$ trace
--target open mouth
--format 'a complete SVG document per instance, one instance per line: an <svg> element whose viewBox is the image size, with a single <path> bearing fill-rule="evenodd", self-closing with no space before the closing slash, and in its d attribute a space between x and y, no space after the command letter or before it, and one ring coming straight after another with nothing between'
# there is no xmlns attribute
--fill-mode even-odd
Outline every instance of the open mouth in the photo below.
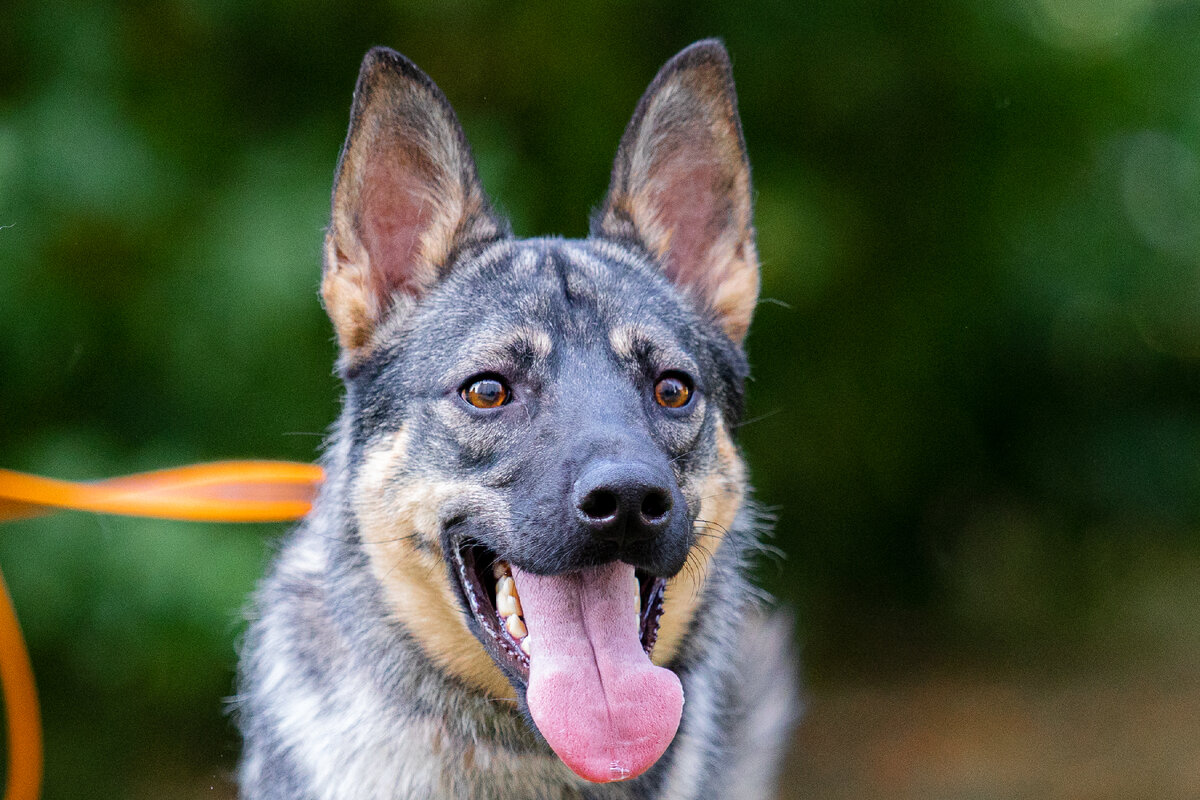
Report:
<svg viewBox="0 0 1200 800"><path fill-rule="evenodd" d="M532 643L511 564L482 545L462 543L454 549L456 571L471 611L483 630L495 644L498 658L525 681L529 680ZM667 581L637 567L633 572L636 580L635 605L638 616L639 640L647 656L651 656L656 642L663 611L663 596Z"/></svg>
<svg viewBox="0 0 1200 800"><path fill-rule="evenodd" d="M590 782L608 782L634 778L652 766L672 742L682 717L683 689L678 676L650 661L663 610L665 580L618 561L550 576L532 575L478 544L460 544L452 549L457 576L470 611L482 630L484 644L507 674L525 682L525 703L538 730L567 767Z"/></svg>

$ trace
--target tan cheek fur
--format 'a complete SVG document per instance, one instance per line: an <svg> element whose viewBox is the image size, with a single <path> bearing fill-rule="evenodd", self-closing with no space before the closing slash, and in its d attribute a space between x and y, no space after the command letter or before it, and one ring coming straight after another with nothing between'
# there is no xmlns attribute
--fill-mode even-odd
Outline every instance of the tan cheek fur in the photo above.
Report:
<svg viewBox="0 0 1200 800"><path fill-rule="evenodd" d="M408 436L403 429L367 456L353 498L362 538L373 574L384 589L385 598L396 620L411 633L428 656L458 678L498 698L516 699L510 684L470 630L457 595L450 582L438 538L438 510L449 498L480 492L479 486L449 481L419 480L397 483L395 477L406 456ZM416 546L415 538L433 548L433 552ZM501 502L499 498L488 498L493 509Z"/></svg>
<svg viewBox="0 0 1200 800"><path fill-rule="evenodd" d="M718 427L717 462L713 471L700 482L701 505L699 519L705 521L697 526L701 536L688 567L669 581L664 594L664 609L652 660L659 665L667 663L674 657L698 607L703 581L707 573L709 562L742 505L745 492L745 466L723 425Z"/></svg>

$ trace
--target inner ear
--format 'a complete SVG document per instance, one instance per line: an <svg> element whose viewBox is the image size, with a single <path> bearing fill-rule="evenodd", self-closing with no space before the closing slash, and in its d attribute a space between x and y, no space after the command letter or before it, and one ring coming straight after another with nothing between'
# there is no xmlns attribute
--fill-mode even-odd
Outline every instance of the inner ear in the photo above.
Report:
<svg viewBox="0 0 1200 800"><path fill-rule="evenodd" d="M728 56L721 43L708 39L684 50L664 66L639 103L618 150L608 196L593 228L593 234L639 241L658 259L668 277L700 304L712 312L729 336L740 343L747 331L757 298L759 281L752 220L750 177Z"/></svg>
<svg viewBox="0 0 1200 800"><path fill-rule="evenodd" d="M396 304L417 300L445 276L456 254L466 247L504 236L507 227L491 212L462 128L445 97L427 76L399 53L378 47L365 56L354 96L350 126L334 182L332 218L326 237L322 295L344 353L353 361L368 348L373 332Z"/></svg>
<svg viewBox="0 0 1200 800"><path fill-rule="evenodd" d="M437 265L433 259L421 259L423 235L434 225L433 218L436 201L429 194L429 180L420 176L424 170L411 163L406 164L392 154L385 154L370 161L364 166L356 229L375 268L369 272L371 288L378 298L385 299L397 291L410 295L418 295L437 279Z"/></svg>

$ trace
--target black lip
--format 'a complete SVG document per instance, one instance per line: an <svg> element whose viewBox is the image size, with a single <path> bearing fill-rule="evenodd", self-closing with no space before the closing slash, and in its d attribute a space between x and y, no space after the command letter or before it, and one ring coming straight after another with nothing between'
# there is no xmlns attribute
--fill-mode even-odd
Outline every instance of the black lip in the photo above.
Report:
<svg viewBox="0 0 1200 800"><path fill-rule="evenodd" d="M518 689L529 683L529 657L508 632L494 606L495 580L490 577L493 565L503 559L483 545L465 539L451 540L450 555L453 567L451 571L458 586L460 597L473 622L472 629L487 651ZM663 612L663 599L667 578L654 575L640 568L635 568L641 593L640 639L647 656L651 655L656 642Z"/></svg>
<svg viewBox="0 0 1200 800"><path fill-rule="evenodd" d="M498 558L485 548L460 541L452 549L452 557L461 594L471 615L484 635L476 634L488 651L507 674L514 675L523 682L527 682L529 675L529 658L501 623L491 599L494 595L494 583L485 586L486 575Z"/></svg>

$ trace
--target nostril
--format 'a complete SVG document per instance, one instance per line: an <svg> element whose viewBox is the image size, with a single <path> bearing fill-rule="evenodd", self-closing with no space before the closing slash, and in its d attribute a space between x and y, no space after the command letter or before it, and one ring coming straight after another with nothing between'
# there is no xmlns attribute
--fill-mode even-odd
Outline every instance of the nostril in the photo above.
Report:
<svg viewBox="0 0 1200 800"><path fill-rule="evenodd" d="M618 499L615 493L606 489L597 489L588 493L579 505L580 511L586 516L594 520L605 520L614 516L618 508Z"/></svg>
<svg viewBox="0 0 1200 800"><path fill-rule="evenodd" d="M672 507L671 496L662 490L651 490L644 496L641 505L641 514L644 519L651 522L658 522L669 513Z"/></svg>

